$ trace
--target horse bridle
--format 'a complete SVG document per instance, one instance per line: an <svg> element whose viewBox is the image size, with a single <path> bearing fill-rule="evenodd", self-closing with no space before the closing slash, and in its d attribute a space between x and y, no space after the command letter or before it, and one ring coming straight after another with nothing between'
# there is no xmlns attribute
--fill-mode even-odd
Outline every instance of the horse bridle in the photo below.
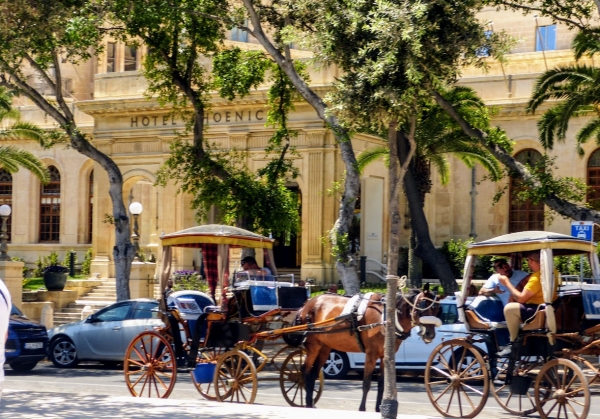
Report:
<svg viewBox="0 0 600 419"><path fill-rule="evenodd" d="M419 336L424 334L425 325L432 324L436 327L441 326L441 320L434 316L422 316L418 315L419 312L423 312L428 310L438 303L436 298L429 298L422 290L415 298L413 303L407 298L402 290L405 286L407 280L406 276L399 277L390 275L386 275L386 280L393 276L398 282L398 288L400 289L400 293L405 303L411 307L410 313L411 327L419 326L421 330ZM398 319L398 311L396 311L395 322L396 335L399 339L403 340L410 336L410 330L405 332ZM426 307L418 307L421 300L430 302Z"/></svg>

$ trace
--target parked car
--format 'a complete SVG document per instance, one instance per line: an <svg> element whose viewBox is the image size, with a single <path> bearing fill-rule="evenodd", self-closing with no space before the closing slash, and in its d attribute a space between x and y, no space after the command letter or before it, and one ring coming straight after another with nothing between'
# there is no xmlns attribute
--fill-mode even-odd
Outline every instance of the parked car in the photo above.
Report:
<svg viewBox="0 0 600 419"><path fill-rule="evenodd" d="M76 366L80 361L97 361L107 364L117 364L123 362L126 350L131 341L140 333L164 325L158 317L158 301L153 299L137 299L118 302L108 306L91 315L84 320L56 327L49 331L50 340L48 354L48 359L57 367L67 368Z"/></svg>
<svg viewBox="0 0 600 419"><path fill-rule="evenodd" d="M14 305L12 305L8 330L8 339L5 345L5 354L6 362L13 370L21 372L33 370L37 363L45 358L48 346L48 335L46 327L29 319Z"/></svg>
<svg viewBox="0 0 600 419"><path fill-rule="evenodd" d="M395 361L397 370L423 371L426 365L428 358L432 351L439 343L454 338L465 337L466 330L464 324L459 322L455 299L452 297L441 300L441 312L440 317L442 321L442 326L436 329L436 337L431 343L427 344L418 336L419 327L412 328L411 336L402 343L397 351ZM335 350L331 350L330 356L323 369L325 377L331 379L343 379L351 371L361 371L364 369L365 357L364 353L348 353Z"/></svg>

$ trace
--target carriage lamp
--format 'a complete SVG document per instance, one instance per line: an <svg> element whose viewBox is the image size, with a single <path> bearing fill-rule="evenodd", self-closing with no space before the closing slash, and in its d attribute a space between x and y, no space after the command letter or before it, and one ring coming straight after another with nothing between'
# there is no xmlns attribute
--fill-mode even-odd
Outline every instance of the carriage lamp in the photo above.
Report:
<svg viewBox="0 0 600 419"><path fill-rule="evenodd" d="M129 207L129 212L133 215L134 221L133 229L133 233L131 236L134 245L135 253L134 261L139 261L139 253L140 249L139 246L138 217L142 212L143 208L141 203L137 202L132 202Z"/></svg>
<svg viewBox="0 0 600 419"><path fill-rule="evenodd" d="M2 220L2 224L0 232L0 261L7 261L11 260L7 253L8 248L7 243L8 236L7 233L7 220L11 213L11 207L8 205L0 205L0 216Z"/></svg>

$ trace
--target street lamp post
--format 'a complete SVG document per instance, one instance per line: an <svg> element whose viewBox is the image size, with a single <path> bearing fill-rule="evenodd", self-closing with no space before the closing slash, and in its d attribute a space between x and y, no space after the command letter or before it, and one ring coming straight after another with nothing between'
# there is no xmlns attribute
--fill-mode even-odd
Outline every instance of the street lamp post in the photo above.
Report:
<svg viewBox="0 0 600 419"><path fill-rule="evenodd" d="M134 261L139 261L139 252L140 250L139 245L138 222L138 217L142 212L143 208L141 203L137 202L132 202L129 207L130 212L134 218L133 233L131 236L134 245L135 253Z"/></svg>
<svg viewBox="0 0 600 419"><path fill-rule="evenodd" d="M7 233L7 220L11 213L11 207L8 205L0 205L0 218L2 219L2 223L0 233L0 261L10 261L11 259L7 253L8 248L7 243L8 236Z"/></svg>

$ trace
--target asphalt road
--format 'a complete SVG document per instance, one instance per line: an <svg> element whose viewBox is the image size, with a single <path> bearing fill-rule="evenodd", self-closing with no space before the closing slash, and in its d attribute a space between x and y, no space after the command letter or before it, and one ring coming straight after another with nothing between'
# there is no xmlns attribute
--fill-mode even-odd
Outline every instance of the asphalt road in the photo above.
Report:
<svg viewBox="0 0 600 419"><path fill-rule="evenodd" d="M87 395L129 396L121 368L112 368L92 363L84 363L73 369L59 369L46 362L42 362L33 371L26 373L17 373L6 367L4 388L8 395L11 390L25 391L34 389L39 392L58 392L70 394ZM317 405L318 409L333 409L357 411L362 393L362 379L357 375L351 375L347 380L326 380L324 391ZM440 417L439 413L433 408L427 396L422 377L398 376L397 382L399 413L410 415L422 415L430 417ZM282 395L276 373L264 372L259 375L258 393L255 403L274 406L288 406ZM170 399L192 400L203 398L196 390L189 374L181 373L177 375L177 382ZM478 417L485 418L515 418L499 407L491 394L485 407ZM600 395L593 395L589 418L600 418ZM377 383L373 382L368 398L367 411L374 411ZM535 413L531 418L540 418ZM273 381L263 380L269 378L275 379Z"/></svg>

